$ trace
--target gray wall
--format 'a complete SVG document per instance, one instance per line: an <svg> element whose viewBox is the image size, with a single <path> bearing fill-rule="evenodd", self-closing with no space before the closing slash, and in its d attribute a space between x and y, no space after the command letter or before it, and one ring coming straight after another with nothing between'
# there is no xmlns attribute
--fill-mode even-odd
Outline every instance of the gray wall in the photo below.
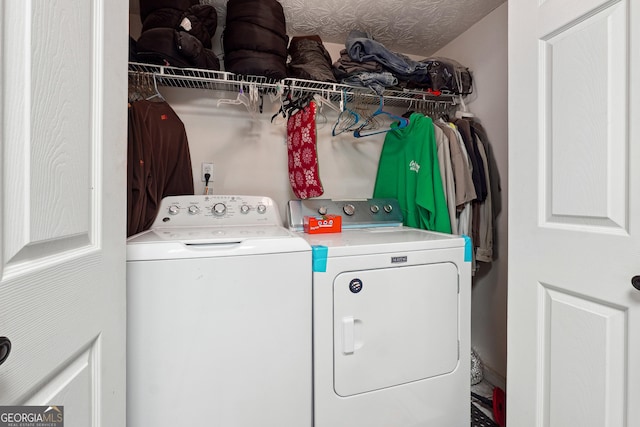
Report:
<svg viewBox="0 0 640 427"><path fill-rule="evenodd" d="M505 3L441 50L436 55L453 58L472 69L474 74L475 91L468 101L467 106L477 117L486 129L491 142L501 178L502 211L497 219L498 237L494 250L497 258L490 267L484 264L474 280L472 299L472 343L483 361L493 372L488 372L487 376L498 374L498 378L489 378L498 383L506 377L506 333L507 319L506 315L507 293L507 219L508 173L507 52L507 3Z"/></svg>

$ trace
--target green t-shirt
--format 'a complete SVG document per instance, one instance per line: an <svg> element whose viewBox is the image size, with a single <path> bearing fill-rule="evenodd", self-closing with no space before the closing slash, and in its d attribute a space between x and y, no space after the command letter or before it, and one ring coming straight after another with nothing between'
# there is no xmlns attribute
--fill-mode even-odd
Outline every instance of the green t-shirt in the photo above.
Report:
<svg viewBox="0 0 640 427"><path fill-rule="evenodd" d="M403 223L407 226L440 232L451 233L451 226L439 168L435 135L431 118L414 112L410 117L410 123L406 128L389 131L386 135L379 162L373 197L398 199L403 215Z"/></svg>

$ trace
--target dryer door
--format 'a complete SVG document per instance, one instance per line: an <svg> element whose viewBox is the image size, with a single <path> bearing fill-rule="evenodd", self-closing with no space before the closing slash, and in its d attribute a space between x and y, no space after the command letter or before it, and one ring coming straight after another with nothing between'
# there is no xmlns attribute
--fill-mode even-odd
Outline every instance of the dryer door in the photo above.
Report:
<svg viewBox="0 0 640 427"><path fill-rule="evenodd" d="M339 396L349 396L425 379L451 372L456 368L459 356L458 319L458 269L452 262L340 273L334 281L334 389Z"/></svg>

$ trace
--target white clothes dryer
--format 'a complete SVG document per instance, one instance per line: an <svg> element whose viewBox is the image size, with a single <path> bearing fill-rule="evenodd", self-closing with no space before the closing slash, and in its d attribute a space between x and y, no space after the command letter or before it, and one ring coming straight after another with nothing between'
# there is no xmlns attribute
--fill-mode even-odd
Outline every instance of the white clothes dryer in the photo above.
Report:
<svg viewBox="0 0 640 427"><path fill-rule="evenodd" d="M299 427L312 425L311 250L307 242L284 227L274 202L267 197L217 196L177 196L164 199L152 228L129 239L127 246L127 426L132 427L166 427L203 425L245 427Z"/></svg>
<svg viewBox="0 0 640 427"><path fill-rule="evenodd" d="M470 308L471 248L468 238L403 227L398 201L390 199L342 201L316 199L288 202L288 220L291 230L302 231L304 216L342 215L343 232L332 234L302 234L313 249L314 427L468 427L470 418Z"/></svg>

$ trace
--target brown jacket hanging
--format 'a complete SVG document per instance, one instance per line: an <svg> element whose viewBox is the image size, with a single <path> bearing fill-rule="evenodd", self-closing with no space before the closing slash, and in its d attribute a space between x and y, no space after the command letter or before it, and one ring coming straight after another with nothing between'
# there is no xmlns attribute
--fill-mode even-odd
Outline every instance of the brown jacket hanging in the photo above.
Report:
<svg viewBox="0 0 640 427"><path fill-rule="evenodd" d="M184 125L172 108L165 102L153 102L144 100L132 103L129 108L127 189L128 219L127 237L145 230L152 225L163 196L194 194L193 178L189 148Z"/></svg>

